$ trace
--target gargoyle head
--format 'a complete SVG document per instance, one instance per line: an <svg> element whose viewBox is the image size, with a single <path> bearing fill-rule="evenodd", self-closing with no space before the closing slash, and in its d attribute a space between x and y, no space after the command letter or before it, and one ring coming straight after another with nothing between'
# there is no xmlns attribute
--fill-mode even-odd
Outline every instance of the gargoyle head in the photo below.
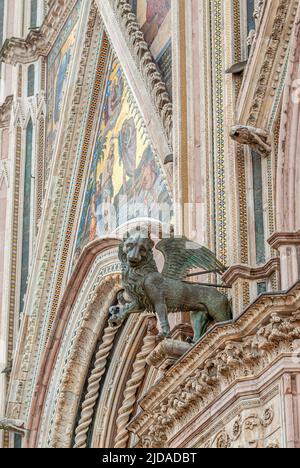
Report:
<svg viewBox="0 0 300 468"><path fill-rule="evenodd" d="M145 232L141 231L136 231L126 235L123 241L123 251L126 256L127 262L131 268L139 268L149 263L153 258L153 253L154 243L151 239Z"/></svg>
<svg viewBox="0 0 300 468"><path fill-rule="evenodd" d="M248 144L249 134L247 127L246 126L238 125L239 126L234 126L231 130L230 134L231 138L238 142L242 144Z"/></svg>

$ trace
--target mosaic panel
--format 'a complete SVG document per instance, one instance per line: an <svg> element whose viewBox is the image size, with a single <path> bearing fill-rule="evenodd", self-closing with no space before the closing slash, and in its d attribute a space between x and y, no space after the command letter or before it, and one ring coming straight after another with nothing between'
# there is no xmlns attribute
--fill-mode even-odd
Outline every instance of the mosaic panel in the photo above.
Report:
<svg viewBox="0 0 300 468"><path fill-rule="evenodd" d="M79 230L77 245L77 249L98 237L105 237L118 227L135 218L149 218L169 222L172 203L162 171L152 149L141 118L117 60L113 60L104 100L87 186Z"/></svg>
<svg viewBox="0 0 300 468"><path fill-rule="evenodd" d="M24 297L26 293L29 267L30 242L31 210L31 206L30 199L31 201L32 167L33 136L33 127L32 120L30 120L26 130L26 154L25 163L24 186L24 199L23 214L22 237L22 252L21 275L20 300L20 314L23 310L24 304Z"/></svg>
<svg viewBox="0 0 300 468"><path fill-rule="evenodd" d="M71 63L77 34L79 20L79 16L82 0L79 0L75 6L72 12L55 43L48 57L48 69L47 73L48 77L47 84L48 113L47 132L47 169L49 169L50 162L52 158L55 143L59 126L64 97L67 78Z"/></svg>

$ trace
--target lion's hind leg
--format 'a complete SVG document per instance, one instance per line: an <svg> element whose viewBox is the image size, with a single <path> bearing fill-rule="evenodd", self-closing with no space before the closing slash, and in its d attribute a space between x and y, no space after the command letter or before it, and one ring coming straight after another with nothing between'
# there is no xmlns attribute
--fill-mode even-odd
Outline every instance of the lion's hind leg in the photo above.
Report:
<svg viewBox="0 0 300 468"><path fill-rule="evenodd" d="M194 334L193 343L197 343L205 333L209 322L210 322L208 315L205 311L194 311L196 312L191 312L191 318Z"/></svg>

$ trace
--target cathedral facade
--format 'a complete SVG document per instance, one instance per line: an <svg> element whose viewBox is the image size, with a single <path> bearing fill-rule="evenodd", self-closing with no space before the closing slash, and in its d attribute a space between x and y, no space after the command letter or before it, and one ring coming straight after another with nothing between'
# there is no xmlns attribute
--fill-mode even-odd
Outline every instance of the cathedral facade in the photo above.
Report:
<svg viewBox="0 0 300 468"><path fill-rule="evenodd" d="M0 107L0 448L300 448L300 149L300 0L0 0L1 83ZM153 311L146 309L114 324L109 311L120 306L124 266L118 251L125 235L135 229L145 229L155 245L162 239L183 237L212 251L226 272L192 269L188 281L220 290L230 302L233 318L220 323L211 321L200 340L193 343L191 315L184 309L170 315L171 335L164 339L159 338L161 328ZM163 258L156 248L153 256L158 266L163 267Z"/></svg>

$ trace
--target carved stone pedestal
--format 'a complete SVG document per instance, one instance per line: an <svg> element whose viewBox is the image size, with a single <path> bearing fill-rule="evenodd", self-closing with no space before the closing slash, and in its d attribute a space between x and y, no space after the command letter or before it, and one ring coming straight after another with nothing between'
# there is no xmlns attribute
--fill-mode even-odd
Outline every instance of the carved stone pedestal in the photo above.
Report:
<svg viewBox="0 0 300 468"><path fill-rule="evenodd" d="M184 342L171 339L161 341L156 348L152 352L147 359L147 364L154 367L162 372L167 370L174 364L187 352L191 349L191 344Z"/></svg>

